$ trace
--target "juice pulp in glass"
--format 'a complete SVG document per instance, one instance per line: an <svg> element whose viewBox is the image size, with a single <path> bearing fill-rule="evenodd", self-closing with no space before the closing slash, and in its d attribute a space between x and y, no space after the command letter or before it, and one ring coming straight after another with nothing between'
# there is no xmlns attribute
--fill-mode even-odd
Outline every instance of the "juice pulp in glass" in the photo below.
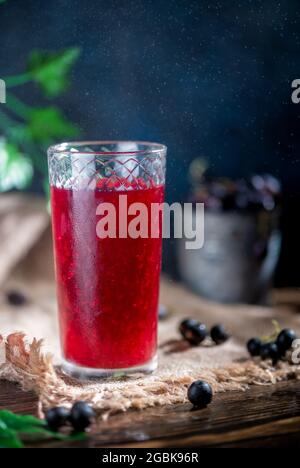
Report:
<svg viewBox="0 0 300 468"><path fill-rule="evenodd" d="M164 193L164 185L147 188L126 187L125 191L103 184L94 190L88 188L75 190L51 186L52 216L59 315L62 350L66 361L83 367L102 369L121 369L142 365L150 361L156 354L157 328L157 316L162 243L161 238L161 221L159 228L160 234L158 238L118 238L98 238L95 228L100 217L95 214L100 203L110 203L114 205L119 220L119 195L126 195L128 207L131 203L143 203L148 209L148 225L150 226L151 203L163 203Z"/></svg>

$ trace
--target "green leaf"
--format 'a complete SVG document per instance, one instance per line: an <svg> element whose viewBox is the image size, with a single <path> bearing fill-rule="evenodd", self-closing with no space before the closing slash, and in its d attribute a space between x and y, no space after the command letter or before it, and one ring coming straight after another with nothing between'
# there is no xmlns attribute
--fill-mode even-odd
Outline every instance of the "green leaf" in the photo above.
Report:
<svg viewBox="0 0 300 468"><path fill-rule="evenodd" d="M26 188L32 179L33 173L33 169L31 161L29 157L20 152L17 146L4 140L0 140L0 192L4 192L16 188L20 190Z"/></svg>
<svg viewBox="0 0 300 468"><path fill-rule="evenodd" d="M5 410L0 410L0 423L5 425L9 428L19 432L23 432L32 427L32 426L37 427L47 427L44 421L30 415L18 415L9 411Z"/></svg>
<svg viewBox="0 0 300 468"><path fill-rule="evenodd" d="M22 448L23 444L16 433L16 432L7 428L2 430L0 426L0 448Z"/></svg>
<svg viewBox="0 0 300 468"><path fill-rule="evenodd" d="M27 136L37 143L41 143L46 145L51 144L53 140L73 137L77 135L79 131L77 127L69 122L64 116L58 107L46 107L48 108L35 109L31 111L29 118L27 130Z"/></svg>
<svg viewBox="0 0 300 468"><path fill-rule="evenodd" d="M85 433L81 433L68 435L57 432L53 432L47 428L46 421L38 419L30 415L18 415L9 411L1 410L0 413L0 447L13 448L19 448L24 446L21 440L21 436L29 436L29 441L36 441L48 439L55 439L65 441L84 440L86 437Z"/></svg>
<svg viewBox="0 0 300 468"><path fill-rule="evenodd" d="M69 87L69 73L71 68L80 55L80 48L70 48L57 52L33 51L30 56L27 69L33 80L39 84L48 97L54 97L63 93Z"/></svg>

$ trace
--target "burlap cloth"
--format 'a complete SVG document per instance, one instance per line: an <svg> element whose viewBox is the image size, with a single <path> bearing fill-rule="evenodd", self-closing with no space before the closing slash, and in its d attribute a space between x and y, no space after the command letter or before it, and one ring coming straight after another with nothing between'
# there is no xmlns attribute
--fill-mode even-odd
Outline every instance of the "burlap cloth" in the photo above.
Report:
<svg viewBox="0 0 300 468"><path fill-rule="evenodd" d="M102 417L106 417L110 414L131 409L140 409L152 406L182 403L187 400L187 386L196 379L204 379L212 385L214 392L231 391L243 391L251 385L270 385L282 380L300 378L300 366L281 362L276 368L272 368L271 363L249 360L245 346L246 341L253 336L268 334L272 329L272 319L277 320L282 327L289 326L300 332L300 316L298 312L299 296L294 299L293 306L281 304L272 307L232 306L225 306L206 301L189 292L182 286L163 278L161 290L161 301L170 311L169 317L159 323L159 366L157 372L148 376L137 375L117 380L112 379L99 382L82 382L69 378L61 373L59 366L59 349L50 234L47 222L44 217L44 231L38 222L33 223L35 237L40 239L33 249L27 245L19 259L19 263L12 268L12 272L2 284L0 302L0 378L18 382L26 389L33 390L38 395L41 411L50 406L59 405L69 406L76 400L84 400L92 404ZM195 317L210 326L216 323L225 323L233 337L223 345L214 346L208 341L204 346L189 348L181 341L177 330L180 320L186 317ZM5 301L5 291L15 287L25 293L29 299L27 305L17 308L10 305ZM6 254L0 246L1 261Z"/></svg>

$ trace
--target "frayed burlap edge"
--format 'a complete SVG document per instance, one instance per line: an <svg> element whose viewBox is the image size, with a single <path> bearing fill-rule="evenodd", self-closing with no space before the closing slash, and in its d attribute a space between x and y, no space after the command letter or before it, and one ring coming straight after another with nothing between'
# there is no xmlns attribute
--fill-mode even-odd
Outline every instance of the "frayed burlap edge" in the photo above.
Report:
<svg viewBox="0 0 300 468"><path fill-rule="evenodd" d="M83 400L91 404L101 417L106 418L112 414L126 411L130 409L143 409L149 407L183 403L187 401L187 388L194 380L204 379L211 384L214 392L237 391L245 390L251 385L270 385L280 381L292 379L300 379L300 366L291 365L285 362L280 363L276 369L265 363L250 360L240 363L235 363L225 368L209 369L202 369L198 372L185 373L178 375L166 375L157 379L155 375L133 379L113 380L107 380L100 383L87 382L83 384L76 381L72 381L61 374L59 370L54 367L51 355L42 353L42 340L34 339L31 343L27 343L25 335L21 333L10 334L5 340L0 334L0 378L19 383L24 390L34 391L38 397L40 412L52 406L62 405L69 406L77 400Z"/></svg>

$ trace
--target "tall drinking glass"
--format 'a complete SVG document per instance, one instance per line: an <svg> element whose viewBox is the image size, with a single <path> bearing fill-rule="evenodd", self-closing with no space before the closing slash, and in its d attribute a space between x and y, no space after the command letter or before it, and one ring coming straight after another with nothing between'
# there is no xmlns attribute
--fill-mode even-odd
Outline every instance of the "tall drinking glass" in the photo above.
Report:
<svg viewBox="0 0 300 468"><path fill-rule="evenodd" d="M81 377L99 377L139 371L150 372L157 367L157 316L162 243L162 223L160 215L153 220L152 206L163 203L164 194L166 146L144 142L105 142L63 143L49 148L48 153L57 290L61 343L63 355L63 366L66 372ZM157 223L157 228L152 230L153 223Z"/></svg>

